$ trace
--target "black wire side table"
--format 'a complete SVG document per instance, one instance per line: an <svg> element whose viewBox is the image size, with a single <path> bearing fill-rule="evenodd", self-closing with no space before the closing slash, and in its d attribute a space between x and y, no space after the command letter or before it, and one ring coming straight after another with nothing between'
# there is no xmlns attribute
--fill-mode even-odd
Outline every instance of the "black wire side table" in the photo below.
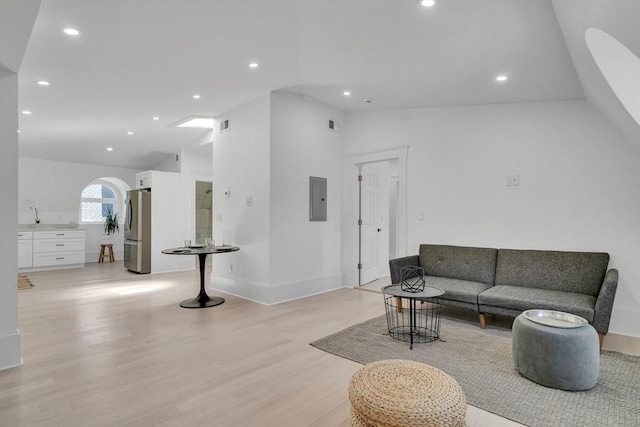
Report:
<svg viewBox="0 0 640 427"><path fill-rule="evenodd" d="M382 288L388 329L390 336L396 339L410 343L410 349L413 349L413 343L427 343L439 340L441 302L438 297L444 294L443 290L432 287L425 287L423 291L413 293L401 290L401 285L392 285ZM403 304L404 299L408 301L408 307Z"/></svg>

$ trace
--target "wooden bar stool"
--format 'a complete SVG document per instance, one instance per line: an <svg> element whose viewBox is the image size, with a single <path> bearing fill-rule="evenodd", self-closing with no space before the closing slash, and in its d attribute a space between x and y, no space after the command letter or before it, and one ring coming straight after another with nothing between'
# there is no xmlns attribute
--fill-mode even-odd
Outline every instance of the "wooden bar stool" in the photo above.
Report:
<svg viewBox="0 0 640 427"><path fill-rule="evenodd" d="M100 263L104 261L104 258L108 256L110 264L114 262L113 244L101 244L100 247L101 245L100 253L98 261Z"/></svg>

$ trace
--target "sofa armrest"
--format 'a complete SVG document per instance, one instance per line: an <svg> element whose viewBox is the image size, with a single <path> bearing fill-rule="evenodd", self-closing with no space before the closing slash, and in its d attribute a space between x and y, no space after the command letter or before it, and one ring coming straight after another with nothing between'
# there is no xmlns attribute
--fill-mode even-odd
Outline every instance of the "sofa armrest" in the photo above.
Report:
<svg viewBox="0 0 640 427"><path fill-rule="evenodd" d="M420 266L419 256L417 255L410 256L389 260L390 273L391 277L391 283L396 284L400 283L401 277L401 273L400 271L401 267L412 266Z"/></svg>
<svg viewBox="0 0 640 427"><path fill-rule="evenodd" d="M598 333L605 334L608 332L611 315L618 282L618 269L609 269L606 274L595 304L594 311L594 318L592 326L595 328Z"/></svg>

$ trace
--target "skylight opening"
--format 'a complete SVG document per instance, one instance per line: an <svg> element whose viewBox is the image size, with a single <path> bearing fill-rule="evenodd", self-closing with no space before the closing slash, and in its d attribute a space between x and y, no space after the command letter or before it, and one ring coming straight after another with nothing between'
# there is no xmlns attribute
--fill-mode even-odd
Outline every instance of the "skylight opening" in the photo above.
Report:
<svg viewBox="0 0 640 427"><path fill-rule="evenodd" d="M214 118L205 116L191 116L173 125L174 126L180 128L192 128L209 129L213 129L214 125Z"/></svg>
<svg viewBox="0 0 640 427"><path fill-rule="evenodd" d="M616 96L635 121L640 125L640 84L640 58L618 40L604 31L594 28L588 28L585 32L585 40L589 50L602 74Z"/></svg>

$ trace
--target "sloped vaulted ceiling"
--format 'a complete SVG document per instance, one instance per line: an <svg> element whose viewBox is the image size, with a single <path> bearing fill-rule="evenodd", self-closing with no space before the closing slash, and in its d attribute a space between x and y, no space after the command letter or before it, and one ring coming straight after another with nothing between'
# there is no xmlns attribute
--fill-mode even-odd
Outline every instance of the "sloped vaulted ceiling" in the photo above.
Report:
<svg viewBox="0 0 640 427"><path fill-rule="evenodd" d="M276 89L303 93L345 111L545 101L588 99L633 142L640 132L605 82L585 45L584 32L591 25L608 32L637 53L640 0L474 0L439 1L434 8L421 8L415 0L337 1L279 0L207 1L186 0L156 1L81 1L43 0L19 75L20 107L34 113L20 118L20 154L24 156L148 169L158 163L153 155L166 155L188 146L202 134L201 130L177 129L170 125L190 115L216 116ZM83 35L72 40L61 32L64 25L78 26ZM496 85L495 76L499 73L509 74L509 84ZM45 90L34 83L43 78L52 82ZM249 69L248 62L258 61L259 68ZM116 148L108 156L104 154L107 145ZM374 104L362 103L363 98L374 98ZM345 89L353 92L351 97L342 96ZM195 102L191 96L196 93L202 96Z"/></svg>
<svg viewBox="0 0 640 427"><path fill-rule="evenodd" d="M35 20L40 6L40 1L28 0L2 0L0 3L0 69L16 73L18 72L23 59Z"/></svg>
<svg viewBox="0 0 640 427"><path fill-rule="evenodd" d="M638 152L640 152L640 127L626 110L605 79L590 52L585 41L585 33L588 28L596 28L606 32L617 39L633 53L640 58L640 1L634 0L553 0L553 4L560 27L562 31L585 94L586 99L608 119L625 136ZM640 97L640 93L634 95Z"/></svg>
<svg viewBox="0 0 640 427"><path fill-rule="evenodd" d="M190 115L218 115L274 90L289 90L305 94L346 111L585 99L550 0L441 0L432 8L423 8L414 0L323 0L163 1L127 0L73 1L44 0L20 71L20 108L34 113L20 118L20 152L21 156L141 168L155 166L148 153L174 153L194 142L202 130L176 129L170 125ZM77 27L82 35L72 39L61 32L65 25ZM509 84L496 84L497 73L510 74ZM40 79L52 81L45 89L34 83ZM248 63L257 61L260 67L250 70ZM374 104L362 103L363 98L373 98ZM345 89L352 92L350 99L342 95ZM202 96L195 102L191 96L196 93ZM106 156L107 145L115 149Z"/></svg>

